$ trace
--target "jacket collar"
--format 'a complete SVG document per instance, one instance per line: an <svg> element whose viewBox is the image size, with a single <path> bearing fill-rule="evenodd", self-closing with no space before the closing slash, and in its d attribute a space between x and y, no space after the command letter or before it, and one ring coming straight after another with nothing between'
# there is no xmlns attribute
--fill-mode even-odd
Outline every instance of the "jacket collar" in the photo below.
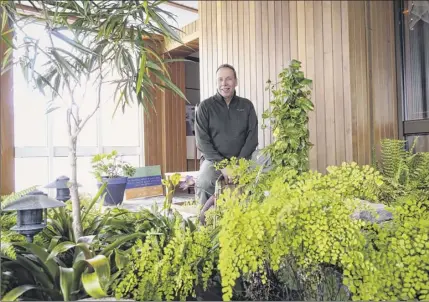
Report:
<svg viewBox="0 0 429 302"><path fill-rule="evenodd" d="M226 103L223 96L217 91L214 97L215 100L224 103L222 104L226 104ZM236 91L234 89L234 94L231 100L230 105L237 99Z"/></svg>

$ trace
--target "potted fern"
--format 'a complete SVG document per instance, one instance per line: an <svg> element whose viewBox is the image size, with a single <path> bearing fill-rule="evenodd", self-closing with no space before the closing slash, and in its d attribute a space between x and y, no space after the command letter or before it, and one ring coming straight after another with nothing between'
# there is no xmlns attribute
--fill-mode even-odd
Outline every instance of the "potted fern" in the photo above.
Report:
<svg viewBox="0 0 429 302"><path fill-rule="evenodd" d="M111 153L101 154L96 154L92 159L91 164L92 162L93 173L96 177L98 181L97 185L99 190L104 183L107 183L106 188L102 194L106 193L104 200L104 205L107 206L118 205L122 203L125 190L128 178L134 175L136 169L128 163L122 160L115 149Z"/></svg>

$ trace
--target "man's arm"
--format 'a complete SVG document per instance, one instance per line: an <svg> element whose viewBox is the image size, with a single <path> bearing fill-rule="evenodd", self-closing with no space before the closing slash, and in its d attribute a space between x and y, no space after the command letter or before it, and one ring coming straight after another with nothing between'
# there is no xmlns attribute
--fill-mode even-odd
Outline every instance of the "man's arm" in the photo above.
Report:
<svg viewBox="0 0 429 302"><path fill-rule="evenodd" d="M216 161L220 161L224 159L224 157L220 155L213 145L209 132L208 113L205 105L203 103L198 106L196 114L195 127L195 131L196 145L197 147L207 160Z"/></svg>
<svg viewBox="0 0 429 302"><path fill-rule="evenodd" d="M243 158L250 159L250 158L252 154L256 149L258 145L258 121L256 113L253 105L251 102L250 114L249 112L248 128L247 137L244 146L243 146L239 155L239 158Z"/></svg>

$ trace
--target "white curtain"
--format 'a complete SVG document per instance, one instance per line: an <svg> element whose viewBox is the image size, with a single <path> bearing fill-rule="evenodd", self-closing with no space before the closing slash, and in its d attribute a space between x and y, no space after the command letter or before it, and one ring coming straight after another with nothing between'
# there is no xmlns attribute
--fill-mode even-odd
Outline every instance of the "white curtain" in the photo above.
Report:
<svg viewBox="0 0 429 302"><path fill-rule="evenodd" d="M420 1L409 1L410 25L409 23L410 29L414 28L415 24L420 21L420 20L424 22L429 23L429 1L425 0L425 1L418 0Z"/></svg>

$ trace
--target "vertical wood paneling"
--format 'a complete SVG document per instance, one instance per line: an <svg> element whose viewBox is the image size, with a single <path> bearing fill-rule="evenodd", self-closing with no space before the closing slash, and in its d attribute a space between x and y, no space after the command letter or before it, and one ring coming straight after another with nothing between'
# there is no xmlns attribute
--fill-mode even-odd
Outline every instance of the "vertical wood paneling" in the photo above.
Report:
<svg viewBox="0 0 429 302"><path fill-rule="evenodd" d="M207 26L207 22L210 22L211 18L208 18L208 14L209 10L207 7L208 3L205 1L199 1L198 4L199 4L200 26L200 31L201 37L199 40L199 51L201 59L199 63L200 71L200 93L201 99L207 98L210 94L208 87L208 74L211 70L208 65L210 60L208 60L208 45L210 44L208 40L208 32L209 26ZM228 22L227 27L228 29Z"/></svg>
<svg viewBox="0 0 429 302"><path fill-rule="evenodd" d="M264 110L269 108L270 94L265 88L268 78L275 84L279 72L294 58L302 62L302 68L307 77L313 80L312 100L315 105L315 111L310 114L309 121L310 139L314 146L310 152L310 167L324 172L326 166L354 160L362 164L370 162L371 152L371 138L396 137L396 87L394 63L393 2L370 1L253 1L238 3L234 1L217 1L216 11L222 14L220 23L218 14L214 15L210 5L205 1L201 1L200 16L201 16L200 61L201 74L207 74L206 83L202 83L202 99L214 94L216 90L209 83L214 74L214 62L219 63L219 58L223 58L237 69L239 80L238 94L251 100L254 104L261 125ZM268 125L266 130L259 129L260 149L271 142L271 132ZM218 26L221 22L221 29L211 30L212 26ZM224 43L219 43L219 36L212 37L219 34ZM373 66L368 63L370 59L374 61ZM377 12L381 13L383 18L379 18ZM372 124L377 120L377 128ZM368 12L366 5L371 8Z"/></svg>
<svg viewBox="0 0 429 302"><path fill-rule="evenodd" d="M245 25L244 20L244 10L243 1L238 1L237 4L237 37L236 42L239 44L234 48L237 50L244 49L244 29ZM237 92L238 95L245 95L245 71L244 73L245 64L244 57L246 52L242 52L240 55L236 54L237 59L234 65L239 77Z"/></svg>
<svg viewBox="0 0 429 302"><path fill-rule="evenodd" d="M247 23L247 17L245 17L243 21L243 26L244 30L243 35L244 35L243 44L243 49L248 49L243 54L243 68L244 66L243 72L245 73L240 76L244 79L245 88L244 86L244 95L251 96L252 93L250 84L251 66L252 63L250 59L251 58L250 53L252 51L251 47L250 38L250 27ZM243 12L244 16L249 16L249 1L243 1Z"/></svg>
<svg viewBox="0 0 429 302"><path fill-rule="evenodd" d="M14 119L13 96L13 69L11 69L0 76L0 195L4 195L12 193L15 189L15 176L14 153ZM8 47L3 41L0 41L0 62L2 62L4 54ZM2 70L2 64L0 64L0 75ZM11 35L9 33L9 39L11 39ZM0 24L1 22L1 16L0 18Z"/></svg>
<svg viewBox="0 0 429 302"><path fill-rule="evenodd" d="M344 102L344 121L345 141L346 161L349 162L353 160L353 148L352 125L352 112L351 103L350 68L350 55L344 55L342 65L343 72ZM348 30L349 26L348 1L341 1L341 6L342 16L341 20L342 24L342 46L344 54L350 54L349 39L349 34Z"/></svg>
<svg viewBox="0 0 429 302"><path fill-rule="evenodd" d="M381 139L388 138L397 137L397 119L396 104L387 101L391 99L396 100L397 96L395 84L395 59L393 2L375 1L368 2L370 23L372 30L368 33L371 44L370 55L372 58L372 77L371 94L373 106L374 139L377 155L379 152L379 143ZM379 11L381 15L375 12Z"/></svg>
<svg viewBox="0 0 429 302"><path fill-rule="evenodd" d="M162 135L163 131L162 120L162 111L163 93L159 89L155 95L154 106L149 108L147 115L145 112L144 121L144 138L145 160L145 166L156 165L162 165L162 160L163 156L162 151Z"/></svg>
<svg viewBox="0 0 429 302"><path fill-rule="evenodd" d="M349 14L350 68L351 80L350 78L351 87L352 123L353 151L353 157L360 165L369 161L369 155L371 151L370 146L370 122L367 107L368 109L369 99L367 75L367 42L365 24L366 26L365 2L361 1L352 1L348 3L349 9Z"/></svg>
<svg viewBox="0 0 429 302"><path fill-rule="evenodd" d="M249 74L246 78L247 81L250 76L250 99L254 104L255 109L258 114L258 95L257 74L257 62L253 59L256 58L257 53L256 49L261 44L257 41L256 34L256 14L250 13L255 11L255 1L249 1L249 43L250 41L249 52L250 56L248 56L248 60L250 68ZM259 125L258 129L261 129L261 127L263 122L259 117ZM259 130L258 135L260 139L261 136L261 130Z"/></svg>
<svg viewBox="0 0 429 302"><path fill-rule="evenodd" d="M311 79L315 79L315 63L314 54L315 50L314 29L314 3L311 1L307 1L305 4L305 20L306 34L305 38L306 44L306 77ZM317 142L317 125L316 114L314 110L309 113L309 129L312 129L314 131L310 131L310 142ZM314 144L310 150L309 159L311 167L318 167L317 159L317 155L318 145Z"/></svg>
<svg viewBox="0 0 429 302"><path fill-rule="evenodd" d="M154 104L155 108L149 110L149 116L145 116L144 124L145 140L145 165L161 165L162 173L171 172L186 171L187 167L186 156L186 133L185 110L185 101L172 92L166 89L164 92L157 90ZM175 62L169 64L169 68L171 80L181 91L185 92L185 67L184 62Z"/></svg>
<svg viewBox="0 0 429 302"><path fill-rule="evenodd" d="M317 135L317 140L312 142L317 146L318 153L317 160L317 169L322 171L327 167L326 153L328 149L326 141L326 125L325 110L324 81L324 61L323 46L324 42L323 35L323 22L322 1L314 1L314 26L315 48L315 76L313 80L313 88L312 95L315 108L317 126L315 131ZM310 128L310 132L315 130Z"/></svg>
<svg viewBox="0 0 429 302"><path fill-rule="evenodd" d="M266 81L270 79L270 73L269 75L270 66L270 62L275 56L270 56L269 45L269 24L273 22L268 22L268 2L264 0L261 4L261 16L262 18L260 26L262 30L262 46L263 44L262 53L262 83L266 87ZM261 142L265 146L270 144L271 140L271 124L267 119L266 123L267 127L264 130L263 140ZM263 89L262 113L266 110L270 108L269 102L270 98L270 91ZM271 81L275 82L272 78Z"/></svg>
<svg viewBox="0 0 429 302"><path fill-rule="evenodd" d="M263 64L262 59L264 55L263 50L264 45L262 41L263 35L262 26L263 18L261 10L262 10L262 5L261 1L253 1L255 5L255 25L249 25L255 27L256 35L255 44L256 42L256 55L253 59L256 66L256 72L255 76L256 82L255 87L257 87L257 96L256 100L251 100L255 103L255 108L258 118L261 124L266 122L262 118L262 114L264 110L264 96L265 82L267 79L263 77ZM258 128L259 146L265 146L265 142L264 137L265 131L260 127Z"/></svg>
<svg viewBox="0 0 429 302"><path fill-rule="evenodd" d="M340 1L332 1L332 29L334 37L333 42L333 67L334 99L335 131L335 144L336 162L344 162L346 159L345 132L345 123L344 100L344 93L343 72L342 65L343 67L342 30L342 25L341 20L342 14Z"/></svg>

